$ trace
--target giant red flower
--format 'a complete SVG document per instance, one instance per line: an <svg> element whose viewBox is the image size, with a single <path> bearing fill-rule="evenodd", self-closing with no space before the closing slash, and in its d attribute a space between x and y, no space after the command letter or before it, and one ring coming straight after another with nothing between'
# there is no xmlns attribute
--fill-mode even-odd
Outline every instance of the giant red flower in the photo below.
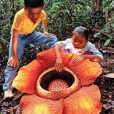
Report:
<svg viewBox="0 0 114 114"><path fill-rule="evenodd" d="M101 109L100 96L101 98L100 92L97 86L96 85L88 86L91 83L95 81L98 76L102 73L101 66L96 62L94 62L87 60L82 61L79 65L73 65L72 62L75 58L78 55L72 54L71 54L61 51L61 55L63 60L64 66L64 68L62 72L57 72L54 67L56 59L54 49L49 49L49 50L42 52L37 55L37 59L32 61L32 62L27 65L23 67L19 70L18 74L14 80L12 85L19 90L19 91L24 92L31 94L32 95L27 95L22 98L20 104L21 105L23 114L75 114L83 114L81 113L90 114L96 114L100 113Z"/></svg>

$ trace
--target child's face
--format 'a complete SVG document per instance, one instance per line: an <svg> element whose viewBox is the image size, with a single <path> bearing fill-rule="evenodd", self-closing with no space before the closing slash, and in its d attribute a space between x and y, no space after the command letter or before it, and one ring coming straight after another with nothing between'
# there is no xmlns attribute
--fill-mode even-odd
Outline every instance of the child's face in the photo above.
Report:
<svg viewBox="0 0 114 114"><path fill-rule="evenodd" d="M77 32L74 34L73 33L72 39L72 43L74 47L78 49L82 49L84 47L87 42L87 41L84 36Z"/></svg>
<svg viewBox="0 0 114 114"><path fill-rule="evenodd" d="M28 16L32 21L34 23L37 21L40 16L41 12L43 8L44 7L40 7L36 8L26 8Z"/></svg>

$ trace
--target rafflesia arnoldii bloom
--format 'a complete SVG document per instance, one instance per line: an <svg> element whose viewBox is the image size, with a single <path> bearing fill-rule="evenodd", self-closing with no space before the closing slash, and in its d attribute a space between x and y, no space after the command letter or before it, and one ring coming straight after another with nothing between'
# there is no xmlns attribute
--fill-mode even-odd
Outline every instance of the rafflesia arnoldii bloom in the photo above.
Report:
<svg viewBox="0 0 114 114"><path fill-rule="evenodd" d="M61 55L63 60L64 66L64 68L62 72L57 72L54 67L56 59L56 55L55 54L54 49L49 49L38 54L36 59L27 65L22 67L19 71L15 79L14 80L12 85L16 88L23 93L27 93L29 94L23 96L20 102L20 103L22 110L22 114L99 114L101 111L101 105L100 101L101 95L99 89L96 85L89 85L94 82L98 76L102 73L101 67L98 62L94 62L87 60L82 61L79 65L73 65L72 62L75 58L78 55L67 53L61 50Z"/></svg>

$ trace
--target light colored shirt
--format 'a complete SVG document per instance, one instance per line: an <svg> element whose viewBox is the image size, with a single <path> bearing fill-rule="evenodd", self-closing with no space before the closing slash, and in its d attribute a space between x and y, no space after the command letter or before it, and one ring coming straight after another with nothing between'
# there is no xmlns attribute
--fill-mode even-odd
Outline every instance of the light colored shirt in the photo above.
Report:
<svg viewBox="0 0 114 114"><path fill-rule="evenodd" d="M27 12L24 8L22 9L15 14L17 15L15 15L12 27L12 31L14 29L20 31L20 34L27 34L32 33L41 21L46 20L47 16L44 10L42 10L40 16L36 22L37 23L33 23L29 18L27 14Z"/></svg>
<svg viewBox="0 0 114 114"><path fill-rule="evenodd" d="M57 43L61 48L63 50L70 53L74 53L78 55L85 54L88 52L92 52L93 55L97 55L102 59L103 59L103 55L102 54L98 49L96 49L95 45L90 42L87 42L85 46L83 47L85 48L79 49L74 48L73 43L72 45L72 40L73 39L69 38L64 41L58 41Z"/></svg>

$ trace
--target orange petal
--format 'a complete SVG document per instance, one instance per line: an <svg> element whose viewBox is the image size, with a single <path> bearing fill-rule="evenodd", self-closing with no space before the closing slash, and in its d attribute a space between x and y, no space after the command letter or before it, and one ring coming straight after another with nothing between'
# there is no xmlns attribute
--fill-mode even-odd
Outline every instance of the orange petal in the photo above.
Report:
<svg viewBox="0 0 114 114"><path fill-rule="evenodd" d="M32 62L25 66L20 69L17 75L12 84L12 86L22 92L32 93L30 94L32 94L36 92L36 84L38 77L42 71L42 69L41 65L37 60L33 60Z"/></svg>
<svg viewBox="0 0 114 114"><path fill-rule="evenodd" d="M53 101L41 98L36 95L27 95L23 96L20 103L22 110L22 114L62 114L63 108L63 100L59 100L55 102L56 101Z"/></svg>
<svg viewBox="0 0 114 114"><path fill-rule="evenodd" d="M37 54L37 59L41 61L43 61L42 65L43 63L43 69L47 69L55 66L56 58L55 52L53 48L51 49L49 49L45 51L41 52ZM68 53L67 53L63 51L60 52L63 60L64 66L66 66L66 63L67 65L69 58L73 55Z"/></svg>
<svg viewBox="0 0 114 114"><path fill-rule="evenodd" d="M84 87L77 92L73 94L67 98L65 99L64 104L64 114L99 114L101 111L101 105L100 101L101 95L99 89L96 85L93 85L89 87Z"/></svg>
<svg viewBox="0 0 114 114"><path fill-rule="evenodd" d="M77 76L81 82L81 84L82 86L87 85L95 81L98 76L102 73L102 69L99 63L98 62L94 62L87 60L82 61L79 65L73 65L72 62L75 58L77 55L74 54L70 59L69 61L68 68L70 68Z"/></svg>

